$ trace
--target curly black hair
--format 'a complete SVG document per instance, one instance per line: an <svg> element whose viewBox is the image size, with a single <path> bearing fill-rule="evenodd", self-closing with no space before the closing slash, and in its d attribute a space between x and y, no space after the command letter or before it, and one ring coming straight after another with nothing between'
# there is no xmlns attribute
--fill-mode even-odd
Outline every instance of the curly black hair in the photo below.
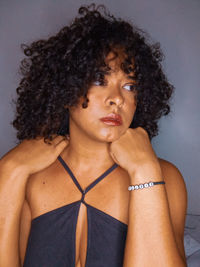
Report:
<svg viewBox="0 0 200 267"><path fill-rule="evenodd" d="M127 74L134 70L134 78L136 82L137 100L137 108L132 122L130 128L142 127L148 132L150 140L158 134L158 120L161 116L169 114L170 109L169 100L173 92L174 87L169 83L162 69L161 62L163 59L163 54L160 49L160 44L149 42L147 33L128 22L111 15L103 5L98 5L92 4L88 6L81 6L77 16L69 25L63 28L54 36L46 40L39 40L29 45L21 45L26 58L22 60L20 68L23 77L17 89L18 98L14 102L16 106L16 116L12 123L17 130L17 137L19 141L35 138L40 135L46 139L52 139L52 135L65 135L69 133L69 112L67 107L76 106L80 97L84 97L83 108L87 108L88 103L87 94L88 90L93 82L97 79L104 79L104 77L110 70L105 60L109 52L118 47L122 48L126 56L121 68ZM134 58L134 65L132 68L132 64Z"/></svg>

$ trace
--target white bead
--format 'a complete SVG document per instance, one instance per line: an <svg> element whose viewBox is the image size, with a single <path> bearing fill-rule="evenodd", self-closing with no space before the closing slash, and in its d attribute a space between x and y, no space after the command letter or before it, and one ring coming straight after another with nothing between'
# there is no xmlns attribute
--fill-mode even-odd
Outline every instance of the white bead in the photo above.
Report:
<svg viewBox="0 0 200 267"><path fill-rule="evenodd" d="M134 190L134 186L129 186L128 189L129 191Z"/></svg>
<svg viewBox="0 0 200 267"><path fill-rule="evenodd" d="M136 190L146 188L151 187L157 184L158 183L152 182L148 182L150 183L146 183L137 185L130 185L128 188L129 191L134 190Z"/></svg>

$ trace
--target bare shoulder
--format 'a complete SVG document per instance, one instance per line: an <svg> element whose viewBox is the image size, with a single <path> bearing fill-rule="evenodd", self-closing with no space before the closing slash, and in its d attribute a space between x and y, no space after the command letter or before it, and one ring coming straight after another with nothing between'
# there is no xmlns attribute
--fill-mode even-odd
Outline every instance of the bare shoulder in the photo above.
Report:
<svg viewBox="0 0 200 267"><path fill-rule="evenodd" d="M57 174L58 174L59 166L60 165L57 159L56 161L46 168L40 171L35 173L30 176L27 185L27 189L31 188L29 187L40 186L40 184L45 184L48 178L48 181Z"/></svg>
<svg viewBox="0 0 200 267"><path fill-rule="evenodd" d="M166 184L165 185L168 200L169 206L170 215L176 240L177 243L180 251L184 259L185 259L184 245L184 231L185 223L187 208L187 191L185 182L183 177L179 169L172 163L166 160L159 158L159 161L161 168L164 180Z"/></svg>
<svg viewBox="0 0 200 267"><path fill-rule="evenodd" d="M50 191L56 190L56 182L58 179L60 173L59 170L59 164L57 159L55 162L46 168L38 172L31 175L28 180L26 188L26 198L33 214L34 213L33 211L35 206L40 206L44 199L48 202L49 198L52 198L48 195L50 195Z"/></svg>
<svg viewBox="0 0 200 267"><path fill-rule="evenodd" d="M169 203L170 201L173 205L169 208L174 209L179 206L180 210L182 209L182 212L186 210L187 206L187 191L185 182L183 177L180 171L177 167L177 166L170 162L166 160L159 158L159 161L161 168L164 180L166 184L165 185L168 197Z"/></svg>
<svg viewBox="0 0 200 267"><path fill-rule="evenodd" d="M185 182L183 177L180 171L176 165L164 159L160 158L158 158L162 171L163 175L164 175L164 179L168 186L169 185L179 186L186 188Z"/></svg>

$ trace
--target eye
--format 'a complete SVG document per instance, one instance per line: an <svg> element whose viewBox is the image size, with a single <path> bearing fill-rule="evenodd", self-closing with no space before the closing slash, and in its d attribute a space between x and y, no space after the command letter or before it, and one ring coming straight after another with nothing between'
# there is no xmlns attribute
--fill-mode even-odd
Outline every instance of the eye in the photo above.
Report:
<svg viewBox="0 0 200 267"><path fill-rule="evenodd" d="M132 84L127 84L122 87L129 91L134 91L136 89L136 85Z"/></svg>
<svg viewBox="0 0 200 267"><path fill-rule="evenodd" d="M97 80L92 83L96 86L101 86L103 84L102 81L99 81Z"/></svg>
<svg viewBox="0 0 200 267"><path fill-rule="evenodd" d="M95 75L93 83L94 86L105 86L107 82L105 78L105 73L104 73L100 71L96 73L95 74Z"/></svg>
<svg viewBox="0 0 200 267"><path fill-rule="evenodd" d="M106 86L106 84L107 84L105 80L95 80L93 83L94 86Z"/></svg>

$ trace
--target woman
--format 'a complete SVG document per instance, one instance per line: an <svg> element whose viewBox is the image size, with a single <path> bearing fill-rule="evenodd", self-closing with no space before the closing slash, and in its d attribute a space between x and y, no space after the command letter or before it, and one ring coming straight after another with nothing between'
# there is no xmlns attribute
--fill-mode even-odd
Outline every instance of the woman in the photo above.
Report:
<svg viewBox="0 0 200 267"><path fill-rule="evenodd" d="M186 266L183 239L187 198L185 184L180 172L173 164L156 156L150 141L158 132L157 122L160 117L169 113L169 102L173 89L161 68L162 54L157 44L149 44L143 32L129 23L109 15L102 6L92 6L79 8L79 14L69 26L62 29L57 35L46 40L41 40L23 48L28 59L23 60L21 68L24 76L17 90L18 96L16 117L12 124L18 131L19 144L2 158L0 164L1 243L0 267L15 266L49 266L103 267L171 266Z"/></svg>

